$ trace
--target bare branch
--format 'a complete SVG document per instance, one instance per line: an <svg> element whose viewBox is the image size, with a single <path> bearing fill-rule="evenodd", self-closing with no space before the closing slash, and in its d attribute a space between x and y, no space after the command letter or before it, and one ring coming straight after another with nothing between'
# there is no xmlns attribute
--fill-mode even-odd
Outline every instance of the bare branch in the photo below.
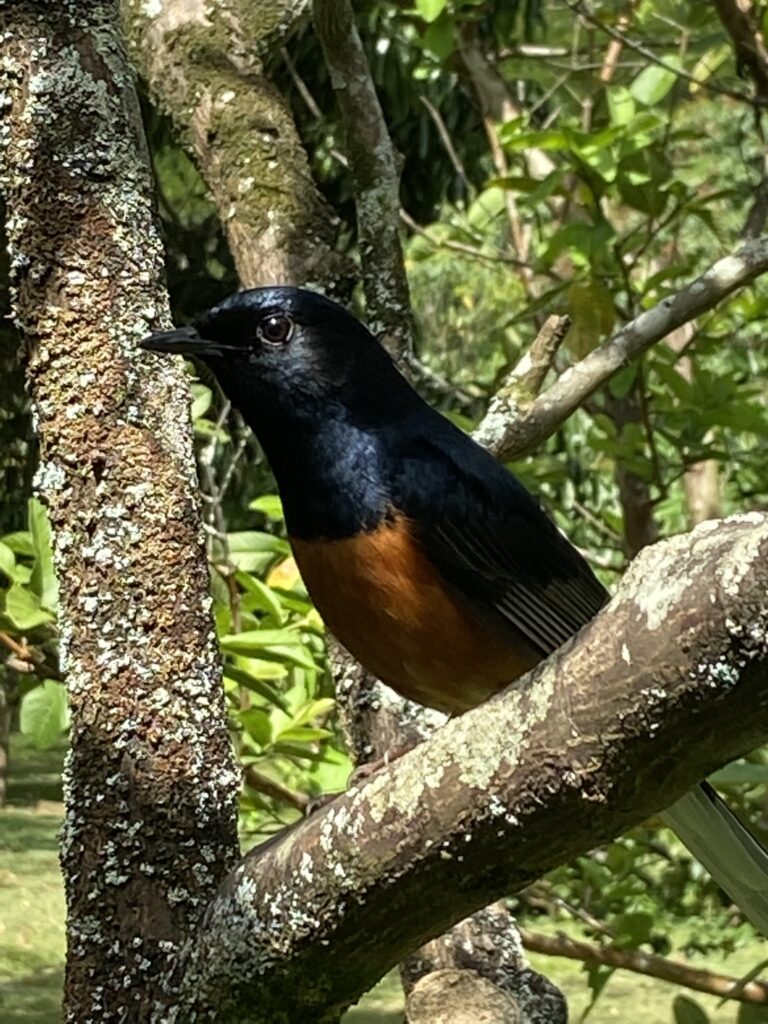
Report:
<svg viewBox="0 0 768 1024"><path fill-rule="evenodd" d="M314 0L313 9L315 28L323 49L345 127L346 151L354 186L362 273L368 317L375 333L383 334L395 356L400 357L410 348L413 323L399 231L399 175L398 162L383 116L349 0Z"/></svg>
<svg viewBox="0 0 768 1024"><path fill-rule="evenodd" d="M740 1002L761 1005L768 1005L768 983L757 980L746 982L710 971L696 968L646 951L635 949L623 949L576 940L560 932L552 936L520 929L520 935L525 949L534 952L581 961L589 965L600 964L656 978L697 991Z"/></svg>
<svg viewBox="0 0 768 1024"><path fill-rule="evenodd" d="M505 460L516 458L532 450L550 434L610 377L677 327L709 310L737 289L747 284L768 270L768 235L745 243L733 254L720 260L693 282L626 324L607 341L562 374L560 378L527 408L518 408L513 397L506 394L495 397L474 435L477 440Z"/></svg>
<svg viewBox="0 0 768 1024"><path fill-rule="evenodd" d="M700 526L691 533L643 550L610 605L572 641L503 695L443 726L432 738L313 816L279 842L246 859L228 880L178 967L184 1001L176 1020L205 1019L265 1023L277 1018L330 1022L405 953L500 895L520 889L550 868L588 850L669 805L694 782L760 742L768 732L768 517L754 513Z"/></svg>
<svg viewBox="0 0 768 1024"><path fill-rule="evenodd" d="M271 798L284 803L303 813L307 810L309 803L309 798L303 793L292 789L281 782L258 770L253 765L249 765L244 768L244 781L251 788Z"/></svg>
<svg viewBox="0 0 768 1024"><path fill-rule="evenodd" d="M747 70L755 86L756 96L763 106L768 102L768 55L762 33L755 19L754 4L749 0L714 0L714 6L723 25L733 40L738 68Z"/></svg>
<svg viewBox="0 0 768 1024"><path fill-rule="evenodd" d="M508 375L494 397L494 401L515 402L524 402L536 396L540 391L547 374L552 367L556 355L569 329L571 321L569 316L551 315L545 322L531 345Z"/></svg>

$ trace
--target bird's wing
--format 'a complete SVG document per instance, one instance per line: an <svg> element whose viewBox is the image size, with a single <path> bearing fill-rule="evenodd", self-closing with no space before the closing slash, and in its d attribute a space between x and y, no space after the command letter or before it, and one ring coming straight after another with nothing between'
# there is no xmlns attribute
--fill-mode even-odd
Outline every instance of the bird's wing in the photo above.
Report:
<svg viewBox="0 0 768 1024"><path fill-rule="evenodd" d="M429 560L472 612L513 640L521 638L544 657L556 649L593 618L609 597L583 558L561 534L524 487L505 468L462 433L452 431L412 441L402 459L396 504L411 519L413 530Z"/></svg>

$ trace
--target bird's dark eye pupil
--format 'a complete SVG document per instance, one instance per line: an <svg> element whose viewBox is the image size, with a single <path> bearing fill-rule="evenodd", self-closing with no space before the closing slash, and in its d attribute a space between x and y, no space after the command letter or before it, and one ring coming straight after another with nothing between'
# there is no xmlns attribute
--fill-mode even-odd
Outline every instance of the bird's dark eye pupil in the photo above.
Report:
<svg viewBox="0 0 768 1024"><path fill-rule="evenodd" d="M282 314L273 314L268 316L262 321L261 328L261 334L265 341L274 344L281 344L288 340L291 333L292 323L288 317Z"/></svg>

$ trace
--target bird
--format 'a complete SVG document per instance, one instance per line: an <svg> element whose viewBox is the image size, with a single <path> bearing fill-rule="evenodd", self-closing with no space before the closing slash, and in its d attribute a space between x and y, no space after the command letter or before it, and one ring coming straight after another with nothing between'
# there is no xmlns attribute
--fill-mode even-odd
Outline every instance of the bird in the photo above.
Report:
<svg viewBox="0 0 768 1024"><path fill-rule="evenodd" d="M241 290L202 314L190 325L149 335L140 344L148 352L181 354L202 361L258 438L276 478L292 552L309 594L330 631L364 667L404 697L452 715L460 714L508 687L578 633L603 607L610 596L579 551L571 544L514 474L418 394L368 328L345 308L319 293L296 287L276 286ZM757 928L768 935L768 853L707 782L702 782L665 811L664 819Z"/></svg>

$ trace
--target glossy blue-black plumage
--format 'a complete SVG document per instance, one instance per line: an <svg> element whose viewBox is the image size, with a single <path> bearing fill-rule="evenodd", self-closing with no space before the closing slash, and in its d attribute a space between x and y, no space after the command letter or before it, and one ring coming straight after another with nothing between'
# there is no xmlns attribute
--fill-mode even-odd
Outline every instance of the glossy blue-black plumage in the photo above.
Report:
<svg viewBox="0 0 768 1024"><path fill-rule="evenodd" d="M600 609L607 596L580 554L562 536L519 481L483 449L420 398L365 327L341 307L314 293L290 287L240 292L203 316L194 326L206 343L204 356L226 393L258 436L274 470L283 501L289 534L303 540L336 540L374 529L389 519L405 517L424 552L451 590L489 627L546 655L575 633ZM284 345L266 345L259 331L265 317L276 314L290 316L293 333Z"/></svg>

